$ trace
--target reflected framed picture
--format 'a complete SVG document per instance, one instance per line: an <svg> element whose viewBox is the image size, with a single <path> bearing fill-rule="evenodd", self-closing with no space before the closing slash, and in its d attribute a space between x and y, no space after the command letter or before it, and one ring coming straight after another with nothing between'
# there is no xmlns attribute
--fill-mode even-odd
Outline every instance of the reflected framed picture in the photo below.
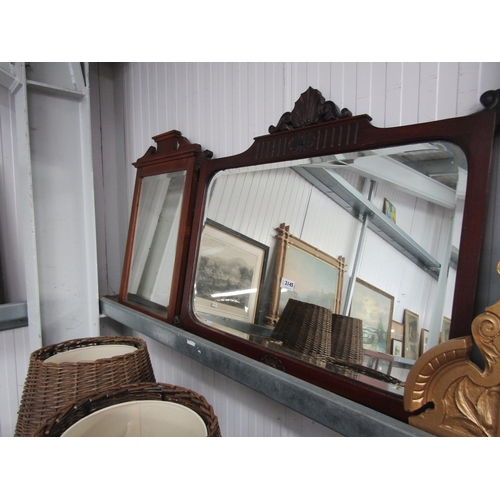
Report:
<svg viewBox="0 0 500 500"><path fill-rule="evenodd" d="M201 237L199 256L196 275L194 309L196 313L203 313L241 321L251 324L255 321L270 247L212 220L207 219Z"/></svg>
<svg viewBox="0 0 500 500"><path fill-rule="evenodd" d="M440 342L443 342L449 340L450 328L451 323L451 319L446 317L443 317L442 326L440 334Z"/></svg>
<svg viewBox="0 0 500 500"><path fill-rule="evenodd" d="M422 328L421 330L420 339L420 346L419 355L422 355L427 349L429 333L429 330L427 329Z"/></svg>
<svg viewBox="0 0 500 500"><path fill-rule="evenodd" d="M419 357L420 342L419 315L405 308L404 315L404 357L415 360Z"/></svg>
<svg viewBox="0 0 500 500"><path fill-rule="evenodd" d="M276 229L278 242L275 272L269 314L266 318L267 325L275 325L290 298L324 307L336 314L340 314L342 288L345 265L344 257L335 258L291 234L288 226L283 223Z"/></svg>
<svg viewBox="0 0 500 500"><path fill-rule="evenodd" d="M404 333L404 326L401 322L392 321L391 332L391 338L402 342L403 341Z"/></svg>
<svg viewBox="0 0 500 500"><path fill-rule="evenodd" d="M389 294L358 278L357 277L354 288L349 316L362 320L363 336L363 348L378 352L390 354L391 346L391 334L392 318L394 306L394 297Z"/></svg>
<svg viewBox="0 0 500 500"><path fill-rule="evenodd" d="M389 200L385 199L384 200L384 206L383 210L386 216L390 218L395 224L396 222L396 208Z"/></svg>
<svg viewBox="0 0 500 500"><path fill-rule="evenodd" d="M391 355L396 356L402 357L403 351L403 342L394 338L391 341Z"/></svg>
<svg viewBox="0 0 500 500"><path fill-rule="evenodd" d="M1 254L0 255L0 304L4 304L6 300L5 301L4 283L2 267L2 263Z"/></svg>

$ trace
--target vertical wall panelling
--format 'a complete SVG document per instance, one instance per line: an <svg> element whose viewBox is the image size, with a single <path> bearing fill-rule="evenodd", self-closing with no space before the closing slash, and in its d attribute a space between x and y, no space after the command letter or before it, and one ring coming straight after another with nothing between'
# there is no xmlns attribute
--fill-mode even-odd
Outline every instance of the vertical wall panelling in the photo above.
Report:
<svg viewBox="0 0 500 500"><path fill-rule="evenodd" d="M125 132L125 167L130 200L135 170L131 165L151 144L151 136L172 129L181 130L189 140L213 151L217 157L236 154L248 148L255 136L266 134L270 124L275 125L283 113L292 109L295 101L310 86L318 88L327 100L332 100L340 107L347 107L355 114L367 113L372 116L374 126L387 127L463 115L479 109L478 100L483 91L500 87L499 63L338 63L290 63L121 63L114 74L115 88L121 91L122 112ZM159 381L190 384L213 404L225 435L323 435L316 424L219 374L153 341L149 340L156 374ZM332 233L323 235L314 221L304 221L303 214L306 206L320 214L324 202L301 186L291 175L285 185L276 183L285 171L260 172L247 175L248 183L239 184L229 178L219 181L232 183L232 195L241 202L236 212L226 213L227 200L214 197L211 210L224 217L227 224L272 244L274 235L265 233L268 221L285 222L298 226L303 237L329 247L342 241L342 249L351 262L360 225L335 227L335 221L327 223ZM404 309L425 310L432 299L435 280L418 268L401 275L405 257L396 251L376 252L380 245L378 235L367 236L365 256L360 272L363 278L375 285L383 283L394 289L403 284L401 295L395 297L395 319L401 322ZM380 189L376 194L376 203L381 204L385 194L398 202L398 222L417 239L426 231L421 219L430 208L427 204L404 204L393 192ZM446 222L432 227L433 241L429 248L432 253L441 251ZM253 218L245 220L243 214L252 208L251 200L259 192L261 202ZM390 261L394 272L389 282L381 269L381 261ZM294 193L293 203L280 205L285 193ZM111 213L119 225L124 223L117 214ZM422 322L430 320L423 313ZM108 166L103 162L104 173Z"/></svg>
<svg viewBox="0 0 500 500"><path fill-rule="evenodd" d="M418 122L418 98L420 89L419 85L420 67L419 63L403 63L401 76L402 84L402 100L401 121L400 125L406 125L416 123Z"/></svg>
<svg viewBox="0 0 500 500"><path fill-rule="evenodd" d="M130 167L126 163L125 156L123 107L114 103L121 95L121 80L114 77L114 72L119 71L118 66L107 63L94 63L90 74L92 133L95 201L97 214L103 214L96 217L99 259L99 295L118 295L127 236L127 228L129 217L129 209L127 173ZM115 223L117 217L121 223ZM111 129L110 133L103 132Z"/></svg>
<svg viewBox="0 0 500 500"><path fill-rule="evenodd" d="M17 415L28 366L29 353L31 352L30 345L30 334L29 327L12 330L0 331L0 437L10 437L14 435L15 428L17 420Z"/></svg>
<svg viewBox="0 0 500 500"><path fill-rule="evenodd" d="M440 63L438 72L437 111L436 119L448 118L456 116L457 110L458 83L459 63L449 62L444 63Z"/></svg>
<svg viewBox="0 0 500 500"><path fill-rule="evenodd" d="M420 63L420 82L419 105L419 122L426 122L438 119L437 118L437 84L439 63L432 62L430 63Z"/></svg>
<svg viewBox="0 0 500 500"><path fill-rule="evenodd" d="M385 127L386 91L387 63L379 62L370 63L370 83L369 108L360 108L357 113L367 113L372 119L372 125L379 127Z"/></svg>

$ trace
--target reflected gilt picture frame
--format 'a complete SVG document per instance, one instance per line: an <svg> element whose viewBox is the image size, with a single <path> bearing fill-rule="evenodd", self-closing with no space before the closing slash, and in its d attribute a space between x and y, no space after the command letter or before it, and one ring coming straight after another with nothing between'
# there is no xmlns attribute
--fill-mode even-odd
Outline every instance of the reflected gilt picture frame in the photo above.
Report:
<svg viewBox="0 0 500 500"><path fill-rule="evenodd" d="M410 359L416 360L419 356L420 342L419 315L405 308L404 315L404 357Z"/></svg>
<svg viewBox="0 0 500 500"><path fill-rule="evenodd" d="M345 266L345 259L341 256L335 258L290 233L290 227L283 222L276 230L278 243L276 260L269 313L266 319L266 325L275 326L286 304L290 298L328 308L334 313L340 314L343 281Z"/></svg>
<svg viewBox="0 0 500 500"><path fill-rule="evenodd" d="M429 330L427 329L422 328L421 330L420 339L420 344L419 355L422 355L427 349L429 333Z"/></svg>
<svg viewBox="0 0 500 500"><path fill-rule="evenodd" d="M363 348L374 351L390 354L391 346L391 335L392 319L394 307L394 297L386 292L374 286L359 278L355 282L349 316L356 318L361 319L363 323Z"/></svg>
<svg viewBox="0 0 500 500"><path fill-rule="evenodd" d="M449 340L451 321L451 319L447 317L443 317L442 326L440 334L440 343Z"/></svg>
<svg viewBox="0 0 500 500"><path fill-rule="evenodd" d="M255 323L268 257L269 247L264 244L210 219L206 219L201 239L199 256L196 277L194 308L197 313L223 317L248 323Z"/></svg>

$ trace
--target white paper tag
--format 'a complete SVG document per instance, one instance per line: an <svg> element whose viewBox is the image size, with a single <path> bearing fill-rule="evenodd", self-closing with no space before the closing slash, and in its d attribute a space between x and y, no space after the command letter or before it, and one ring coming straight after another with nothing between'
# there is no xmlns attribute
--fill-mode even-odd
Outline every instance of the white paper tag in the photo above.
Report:
<svg viewBox="0 0 500 500"><path fill-rule="evenodd" d="M281 283L281 288L285 288L286 290L293 291L295 287L295 282L291 280L284 278L282 278Z"/></svg>

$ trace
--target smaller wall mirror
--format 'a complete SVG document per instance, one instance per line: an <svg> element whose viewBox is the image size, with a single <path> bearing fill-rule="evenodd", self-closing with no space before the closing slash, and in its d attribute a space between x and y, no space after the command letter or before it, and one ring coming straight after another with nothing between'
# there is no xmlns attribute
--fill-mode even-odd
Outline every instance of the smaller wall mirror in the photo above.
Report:
<svg viewBox="0 0 500 500"><path fill-rule="evenodd" d="M195 168L202 156L200 146L191 144L175 130L152 138L158 146L149 148L146 154L133 165L137 168L136 182L120 294L121 302L154 316L172 323L179 312L182 286L179 282L184 276L191 223L190 214L193 208L194 194L197 179Z"/></svg>

